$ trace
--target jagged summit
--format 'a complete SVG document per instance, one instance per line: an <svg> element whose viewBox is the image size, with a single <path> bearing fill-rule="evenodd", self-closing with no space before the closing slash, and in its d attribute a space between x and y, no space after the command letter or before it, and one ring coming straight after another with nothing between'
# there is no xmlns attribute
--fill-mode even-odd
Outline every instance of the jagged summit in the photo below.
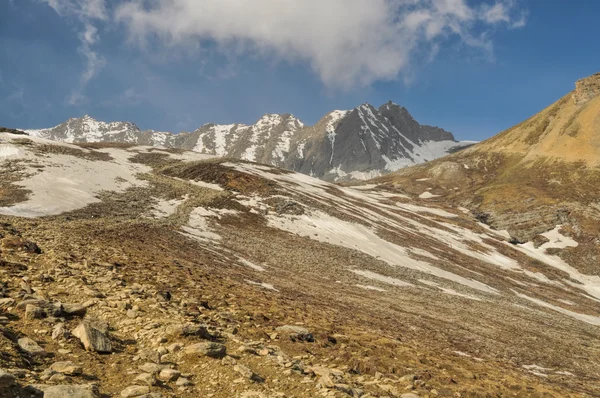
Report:
<svg viewBox="0 0 600 398"><path fill-rule="evenodd" d="M578 80L575 84L576 88L572 95L574 102L578 105L582 105L593 98L600 94L600 71L591 76Z"/></svg>
<svg viewBox="0 0 600 398"><path fill-rule="evenodd" d="M457 142L452 134L440 128L419 124L405 108L390 101L378 108L366 102L351 110L336 110L328 113L313 126L307 126L291 113L264 115L251 125L233 123L225 125L211 123L205 124L193 131L174 134L149 130L142 131L136 124L128 122L101 122L88 115L71 119L53 128L27 131L32 135L65 142L105 142L109 141L187 149L210 155L222 156L279 166L331 181L372 178L411 165L435 159L467 144Z"/></svg>

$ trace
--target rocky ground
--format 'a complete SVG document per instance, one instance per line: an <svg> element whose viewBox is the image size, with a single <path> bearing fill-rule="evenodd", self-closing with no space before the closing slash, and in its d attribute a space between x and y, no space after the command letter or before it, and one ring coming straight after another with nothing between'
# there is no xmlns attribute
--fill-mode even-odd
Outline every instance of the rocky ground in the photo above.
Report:
<svg viewBox="0 0 600 398"><path fill-rule="evenodd" d="M141 248L130 242L106 250L82 236L80 242L67 242L78 247L67 254L50 247L41 251L35 243L21 237L21 229L7 223L2 225L2 340L2 371L0 378L6 396L22 397L39 396L42 390L47 397L145 396L206 397L370 397L575 396L556 385L544 386L535 375L520 374L505 363L491 363L460 353L437 351L435 344L413 336L403 336L403 328L393 320L369 322L369 314L360 309L355 314L334 303L316 302L289 294L254 289L227 275L230 267L214 272L219 265L204 257L204 265L190 264L188 258L151 260L135 252ZM169 255L173 249L168 242L162 242ZM41 245L56 244L56 240L47 238Z"/></svg>

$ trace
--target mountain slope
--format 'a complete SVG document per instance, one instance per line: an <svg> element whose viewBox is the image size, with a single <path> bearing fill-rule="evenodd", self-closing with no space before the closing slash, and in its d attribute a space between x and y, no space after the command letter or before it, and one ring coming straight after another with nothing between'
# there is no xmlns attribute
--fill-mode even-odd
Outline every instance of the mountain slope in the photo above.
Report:
<svg viewBox="0 0 600 398"><path fill-rule="evenodd" d="M589 167L600 167L600 119L599 115L600 103L600 89L598 85L600 81L600 73L577 81L575 90L538 114L512 128L505 131L473 148L471 152L506 153L511 153L523 155L521 162L525 163L534 161L540 158L573 163L582 162Z"/></svg>
<svg viewBox="0 0 600 398"><path fill-rule="evenodd" d="M512 245L505 232L495 231L457 207L429 203L432 199L414 198L374 186L344 187L283 169L253 163L216 158L194 152L119 144L68 144L0 132L0 322L0 367L9 371L1 374L0 397L10 381L17 390L31 383L30 392L96 382L86 397L129 395L132 390L169 397L239 397L392 396L493 396L576 397L599 395L600 362L600 277L575 269L572 255L585 244L568 224L543 234L545 242ZM111 355L98 355L93 348L84 349L86 323Z"/></svg>
<svg viewBox="0 0 600 398"><path fill-rule="evenodd" d="M331 181L372 178L406 166L432 160L471 143L456 141L451 133L436 127L421 125L413 119L406 109L389 102L377 109L368 104L346 111L334 111L326 115L314 126L305 126L300 120L289 114L280 115L272 114L265 115L253 125L234 124L228 125L207 124L192 132L173 134L149 130L141 131L134 123L120 122L106 123L97 121L88 116L68 121L54 128L38 130L26 130L31 135L64 142L117 142L185 149L207 154L262 163L285 168Z"/></svg>
<svg viewBox="0 0 600 398"><path fill-rule="evenodd" d="M579 269L600 276L600 242L597 238L600 234L600 134L600 73L576 82L575 90L534 116L492 138L445 158L398 172L382 178L376 182L396 186L401 192L429 197L433 201L445 201L468 208L482 220L498 229L507 229L515 242L545 241L540 235L562 224L582 244L572 252L572 262Z"/></svg>

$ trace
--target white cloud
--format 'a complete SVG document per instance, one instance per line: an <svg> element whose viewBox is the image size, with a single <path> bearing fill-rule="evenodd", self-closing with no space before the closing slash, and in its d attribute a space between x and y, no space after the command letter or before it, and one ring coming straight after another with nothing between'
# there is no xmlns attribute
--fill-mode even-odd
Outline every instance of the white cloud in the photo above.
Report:
<svg viewBox="0 0 600 398"><path fill-rule="evenodd" d="M200 41L212 40L224 53L250 53L293 62L307 62L327 87L349 88L368 85L379 80L393 80L408 69L416 53L433 54L449 38L456 37L468 46L491 50L490 32L500 26L512 28L525 26L525 14L519 11L515 0L498 0L475 6L468 5L466 0L210 0L154 0L150 2L141 0L123 1L116 9L115 19L128 29L131 40L143 45L156 37L167 47L198 45Z"/></svg>
<svg viewBox="0 0 600 398"><path fill-rule="evenodd" d="M88 84L100 71L105 66L106 62L104 57L94 50L93 46L100 40L97 27L94 25L98 21L108 21L109 17L106 6L105 0L42 0L55 10L55 12L61 16L75 18L82 25L82 29L79 34L80 45L78 51L86 61L86 67L81 76L79 86L72 92L67 101L70 105L77 105L85 102L86 98L83 93Z"/></svg>
<svg viewBox="0 0 600 398"><path fill-rule="evenodd" d="M264 59L308 64L327 87L344 89L369 85L376 81L393 80L404 74L405 78L415 70L415 60L426 59L430 62L444 45L457 39L464 45L491 53L492 46L491 35L498 28L518 28L526 25L526 13L518 7L518 0L485 0L474 6L466 0L123 0L113 2L114 14L107 6L107 0L39 0L51 6L59 15L76 19L81 26L79 52L86 61L86 70L81 74L80 86L71 97L72 104L85 100L83 93L87 85L105 66L106 61L95 48L100 39L98 35L98 23L120 23L127 31L131 41L143 46L153 44L157 40L162 46L152 57L167 57L182 50L202 54L203 45L209 43L231 59L242 54L250 54ZM233 69L222 68L229 77L236 73Z"/></svg>

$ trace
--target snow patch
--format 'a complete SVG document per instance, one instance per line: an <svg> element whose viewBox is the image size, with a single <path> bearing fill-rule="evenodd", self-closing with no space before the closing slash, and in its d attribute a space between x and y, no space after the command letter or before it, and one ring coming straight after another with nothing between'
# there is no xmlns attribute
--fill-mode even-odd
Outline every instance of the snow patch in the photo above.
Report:
<svg viewBox="0 0 600 398"><path fill-rule="evenodd" d="M400 287L414 287L414 285L410 283L394 278L378 274L370 271L362 270L351 270L351 272L369 279Z"/></svg>
<svg viewBox="0 0 600 398"><path fill-rule="evenodd" d="M513 291L517 296L530 301L540 306L551 309L555 311L584 322L593 325L600 326L600 317L585 314L581 314L555 305L550 304L542 300L538 299Z"/></svg>
<svg viewBox="0 0 600 398"><path fill-rule="evenodd" d="M241 257L238 257L238 260L244 265L250 268L260 272L264 272L265 270L266 269L261 266L257 265Z"/></svg>
<svg viewBox="0 0 600 398"><path fill-rule="evenodd" d="M268 290L270 290L278 292L279 290L275 288L272 284L270 284L263 282L257 282L250 280L246 279L245 281L250 285L259 286Z"/></svg>
<svg viewBox="0 0 600 398"><path fill-rule="evenodd" d="M13 184L31 191L26 201L7 207L0 207L0 214L30 218L61 214L82 208L90 204L100 202L97 196L103 191L122 192L131 187L142 187L147 186L147 182L136 178L137 173L151 172L151 167L140 164L130 162L131 152L118 149L103 149L97 151L109 154L113 159L109 161L90 160L74 156L59 154L48 154L42 158L24 149L20 154L21 158L30 160L45 167L40 169L27 167L27 173L34 174ZM80 150L79 146L74 148Z"/></svg>
<svg viewBox="0 0 600 398"><path fill-rule="evenodd" d="M419 198L424 199L428 199L436 197L438 197L441 195L435 195L428 191L426 191L419 195Z"/></svg>
<svg viewBox="0 0 600 398"><path fill-rule="evenodd" d="M175 199L169 200L161 199L157 199L157 202L152 211L152 216L157 219L166 218L174 214L177 208L188 199L189 195L185 195L182 199Z"/></svg>

